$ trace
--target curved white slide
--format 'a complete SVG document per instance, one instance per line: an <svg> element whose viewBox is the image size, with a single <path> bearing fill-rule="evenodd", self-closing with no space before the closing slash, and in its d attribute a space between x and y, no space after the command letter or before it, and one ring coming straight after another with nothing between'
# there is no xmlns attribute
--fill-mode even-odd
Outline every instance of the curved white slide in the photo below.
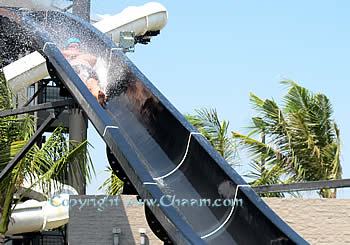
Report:
<svg viewBox="0 0 350 245"><path fill-rule="evenodd" d="M20 233L35 232L57 228L68 223L69 217L69 195L78 195L77 191L73 187L55 182L57 187L50 190L50 193L55 193L46 201L41 202L34 200L29 200L15 206L15 208L11 215L9 226L6 235L11 235ZM43 193L40 187L37 185L33 187L30 183L25 181L22 187L31 189L37 191L35 192ZM54 186L52 182L52 186Z"/></svg>
<svg viewBox="0 0 350 245"><path fill-rule="evenodd" d="M114 16L107 17L94 24L96 28L110 36L114 42L119 43L120 31L133 31L136 36L141 36L150 31L159 31L165 27L168 17L166 8L160 4L155 2L151 2L139 7L129 7L122 11L121 13ZM18 60L3 68L3 71L5 78L8 82L11 89L14 93L33 84L42 79L49 76L46 65L46 60L38 52L34 52ZM13 0L0 0L1 5L5 2L13 2ZM26 2L26 0L17 2ZM51 1L42 1L46 3Z"/></svg>
<svg viewBox="0 0 350 245"><path fill-rule="evenodd" d="M149 32L162 30L165 26L167 22L168 18L167 10L162 4L155 2L151 2L138 7L132 6L125 9L120 13L116 15L106 17L93 25L102 32L110 36L115 43L119 43L120 32L125 31L133 31L135 34L135 36L141 36Z"/></svg>
<svg viewBox="0 0 350 245"><path fill-rule="evenodd" d="M17 205L12 213L8 229L5 235L10 235L22 233L33 232L37 232L57 228L68 223L69 217L69 194L61 194L56 196L48 201L39 202L35 200L29 200L23 203Z"/></svg>
<svg viewBox="0 0 350 245"><path fill-rule="evenodd" d="M12 92L16 93L22 89L28 87L33 84L42 79L49 76L47 68L45 58L38 52L36 51L8 65L3 68L3 73L9 85Z"/></svg>

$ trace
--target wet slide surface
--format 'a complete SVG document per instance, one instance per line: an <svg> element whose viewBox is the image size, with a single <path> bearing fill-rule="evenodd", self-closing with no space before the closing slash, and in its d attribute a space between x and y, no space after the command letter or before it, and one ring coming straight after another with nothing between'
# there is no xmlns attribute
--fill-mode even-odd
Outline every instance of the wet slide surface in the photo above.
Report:
<svg viewBox="0 0 350 245"><path fill-rule="evenodd" d="M212 147L203 136L199 134L171 104L136 67L108 38L90 25L71 15L57 12L22 12L15 9L0 9L0 16L18 24L36 49L46 56L53 76L62 81L85 112L117 159L139 194L144 199L152 199L158 201L150 208L175 244L308 244L278 217ZM98 61L104 74L100 76L101 83L109 98L106 108L102 108L62 55L59 49L70 36L79 37L85 45L86 50L98 56Z"/></svg>

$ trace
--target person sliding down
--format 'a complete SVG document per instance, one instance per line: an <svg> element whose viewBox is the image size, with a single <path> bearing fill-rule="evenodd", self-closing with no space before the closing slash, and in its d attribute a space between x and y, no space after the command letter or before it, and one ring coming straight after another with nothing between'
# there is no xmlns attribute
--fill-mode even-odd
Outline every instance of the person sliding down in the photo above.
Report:
<svg viewBox="0 0 350 245"><path fill-rule="evenodd" d="M101 89L99 85L99 81L96 73L93 68L96 63L96 57L90 54L81 51L81 43L80 39L76 38L69 38L66 43L64 49L61 51L64 56L71 65L81 79L86 85L90 91L96 98L101 105L104 106L106 102L106 97L104 93Z"/></svg>

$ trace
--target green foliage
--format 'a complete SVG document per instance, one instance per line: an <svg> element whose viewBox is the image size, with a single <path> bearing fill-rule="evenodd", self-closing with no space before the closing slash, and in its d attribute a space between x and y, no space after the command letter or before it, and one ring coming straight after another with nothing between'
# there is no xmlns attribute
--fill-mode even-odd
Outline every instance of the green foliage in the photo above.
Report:
<svg viewBox="0 0 350 245"><path fill-rule="evenodd" d="M236 154L236 148L228 130L229 126L229 122L225 120L220 120L217 113L216 109L205 109L196 110L196 115L186 115L187 120L195 127L196 127L201 134L206 137L206 138L211 144L223 157L226 161L232 165L234 165L234 162Z"/></svg>
<svg viewBox="0 0 350 245"><path fill-rule="evenodd" d="M268 184L290 182L323 180L340 179L342 175L342 171L340 161L340 143L339 130L332 117L333 113L332 107L328 98L323 94L319 93L315 94L304 88L292 81L283 81L282 84L288 86L288 93L284 96L282 107L279 107L275 101L268 99L264 100L251 93L251 102L257 113L256 117L252 118L252 130L250 134L246 136L233 132L233 137L250 152L252 159L251 165L254 169L250 175L256 179L252 184L270 183ZM323 197L335 197L336 193L329 190L321 190L319 194ZM262 139L260 140L254 139L259 135Z"/></svg>
<svg viewBox="0 0 350 245"><path fill-rule="evenodd" d="M13 196L25 179L34 185L39 185L47 193L59 184L57 183L63 183L68 165L75 159L79 159L78 163L83 170L84 176L89 180L94 171L87 149L88 143L86 142L69 146L69 142L64 138L64 128L58 127L41 147L34 145L26 155L2 182L0 182L0 205L2 214L0 220L0 235L6 232L13 203ZM12 116L10 117L0 118L0 171L4 168L13 157L20 151L27 141L34 134L34 117L27 115L26 116L16 117ZM12 109L12 96L4 78L0 74L0 110Z"/></svg>
<svg viewBox="0 0 350 245"><path fill-rule="evenodd" d="M8 87L4 77L1 71L0 72L0 94L3 96L0 96L0 110L4 110L5 109L10 108L12 107L11 102L11 93Z"/></svg>
<svg viewBox="0 0 350 245"><path fill-rule="evenodd" d="M119 179L111 168L112 167L109 167L105 170L110 174L110 178L106 179L103 184L99 187L99 190L105 190L107 195L118 195L122 193L122 189L124 182Z"/></svg>

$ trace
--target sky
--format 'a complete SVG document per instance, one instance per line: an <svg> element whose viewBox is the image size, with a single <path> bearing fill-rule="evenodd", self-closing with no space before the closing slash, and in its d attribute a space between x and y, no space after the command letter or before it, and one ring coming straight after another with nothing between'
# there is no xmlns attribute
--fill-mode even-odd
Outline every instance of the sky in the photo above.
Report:
<svg viewBox="0 0 350 245"><path fill-rule="evenodd" d="M167 8L169 17L167 25L148 45L137 45L135 53L127 55L136 65L170 101L181 113L193 113L195 109L205 108L216 108L221 119L230 120L230 130L247 133L251 117L255 114L248 97L251 92L263 98L272 98L279 102L281 97L287 92L285 87L280 84L280 80L291 79L314 92L325 93L330 99L334 109L334 118L340 128L342 144L342 154L343 178L350 178L350 125L348 121L350 117L349 102L350 81L349 77L350 37L350 1L296 0L278 1L274 0L208 1L160 1ZM97 188L109 175L103 171L108 164L105 152L105 145L91 124L88 131L88 139L94 147L91 152L97 175L95 179L88 185L87 192L91 194L98 192ZM108 0L92 0L92 14L116 14L128 6L140 6L148 1ZM342 198L350 198L350 189L340 189L337 195ZM238 172L243 173L248 169L244 166L236 168ZM249 163L243 158L243 166Z"/></svg>

